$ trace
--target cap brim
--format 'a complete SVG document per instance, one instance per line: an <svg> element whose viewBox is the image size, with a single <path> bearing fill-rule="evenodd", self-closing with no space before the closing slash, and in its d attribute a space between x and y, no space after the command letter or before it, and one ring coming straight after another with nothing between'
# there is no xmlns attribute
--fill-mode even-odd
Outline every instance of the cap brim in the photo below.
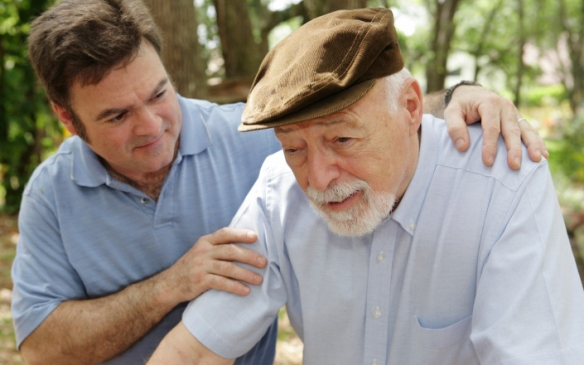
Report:
<svg viewBox="0 0 584 365"><path fill-rule="evenodd" d="M239 125L238 130L244 132L271 128L305 121L323 117L345 109L359 100L375 85L377 79L372 79L357 84L312 104L308 107L293 113L290 113L281 118L277 116L272 117L261 123L248 124L244 121Z"/></svg>

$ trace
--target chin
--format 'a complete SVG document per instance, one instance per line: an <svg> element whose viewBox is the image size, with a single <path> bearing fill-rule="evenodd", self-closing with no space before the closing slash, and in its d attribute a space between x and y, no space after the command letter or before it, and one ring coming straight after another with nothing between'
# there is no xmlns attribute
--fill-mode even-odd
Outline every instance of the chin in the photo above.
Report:
<svg viewBox="0 0 584 365"><path fill-rule="evenodd" d="M330 231L339 236L344 237L361 237L373 233L377 227L381 224L382 220L378 221L346 221L340 222L331 220L327 220L327 224Z"/></svg>
<svg viewBox="0 0 584 365"><path fill-rule="evenodd" d="M343 212L334 212L320 205L316 204L311 201L311 206L326 222L330 231L339 236L346 237L361 237L373 233L377 227L391 215L396 200L395 195L388 193L375 193L373 194L368 194L366 201L358 206Z"/></svg>

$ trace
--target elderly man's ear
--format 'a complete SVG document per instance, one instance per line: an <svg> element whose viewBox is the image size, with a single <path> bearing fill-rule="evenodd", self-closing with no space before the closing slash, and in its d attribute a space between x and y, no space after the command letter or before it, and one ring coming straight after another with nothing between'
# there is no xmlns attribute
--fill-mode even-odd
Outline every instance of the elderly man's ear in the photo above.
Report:
<svg viewBox="0 0 584 365"><path fill-rule="evenodd" d="M422 94L421 89L418 82L414 78L410 77L404 82L402 90L403 90L402 98L406 99L405 100L405 104L407 111L407 115L410 119L409 122L411 126L410 130L410 134L417 133L420 125L423 113L423 98Z"/></svg>

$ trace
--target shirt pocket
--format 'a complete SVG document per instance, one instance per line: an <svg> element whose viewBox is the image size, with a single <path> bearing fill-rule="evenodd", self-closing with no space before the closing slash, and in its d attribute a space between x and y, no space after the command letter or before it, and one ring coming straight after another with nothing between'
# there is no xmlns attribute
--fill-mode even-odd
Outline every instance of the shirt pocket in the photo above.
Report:
<svg viewBox="0 0 584 365"><path fill-rule="evenodd" d="M440 328L427 328L422 326L418 317L413 315L412 320L412 341L410 345L409 357L407 363L413 364L436 365L468 365L479 364L474 348L470 339L472 316L469 316L453 324Z"/></svg>
<svg viewBox="0 0 584 365"><path fill-rule="evenodd" d="M444 349L470 340L472 316L464 318L455 323L442 328L427 328L422 326L418 316L414 316L413 332L414 336L413 337L418 340L420 345L426 348L433 349Z"/></svg>

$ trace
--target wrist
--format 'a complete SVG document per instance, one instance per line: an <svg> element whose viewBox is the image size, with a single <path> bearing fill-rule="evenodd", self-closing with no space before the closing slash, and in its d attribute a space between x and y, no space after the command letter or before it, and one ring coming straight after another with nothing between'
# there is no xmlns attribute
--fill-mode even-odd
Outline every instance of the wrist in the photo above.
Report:
<svg viewBox="0 0 584 365"><path fill-rule="evenodd" d="M169 272L168 268L151 277L143 282L152 296L152 300L158 306L164 310L169 311L184 300L178 296L177 285L170 284L173 282L172 276Z"/></svg>
<svg viewBox="0 0 584 365"><path fill-rule="evenodd" d="M469 86L481 86L480 84L474 81L464 80L462 80L456 84L447 89L447 90L444 97L444 101L445 107L448 106L448 105L452 98L452 96L455 90L460 86L466 85Z"/></svg>

